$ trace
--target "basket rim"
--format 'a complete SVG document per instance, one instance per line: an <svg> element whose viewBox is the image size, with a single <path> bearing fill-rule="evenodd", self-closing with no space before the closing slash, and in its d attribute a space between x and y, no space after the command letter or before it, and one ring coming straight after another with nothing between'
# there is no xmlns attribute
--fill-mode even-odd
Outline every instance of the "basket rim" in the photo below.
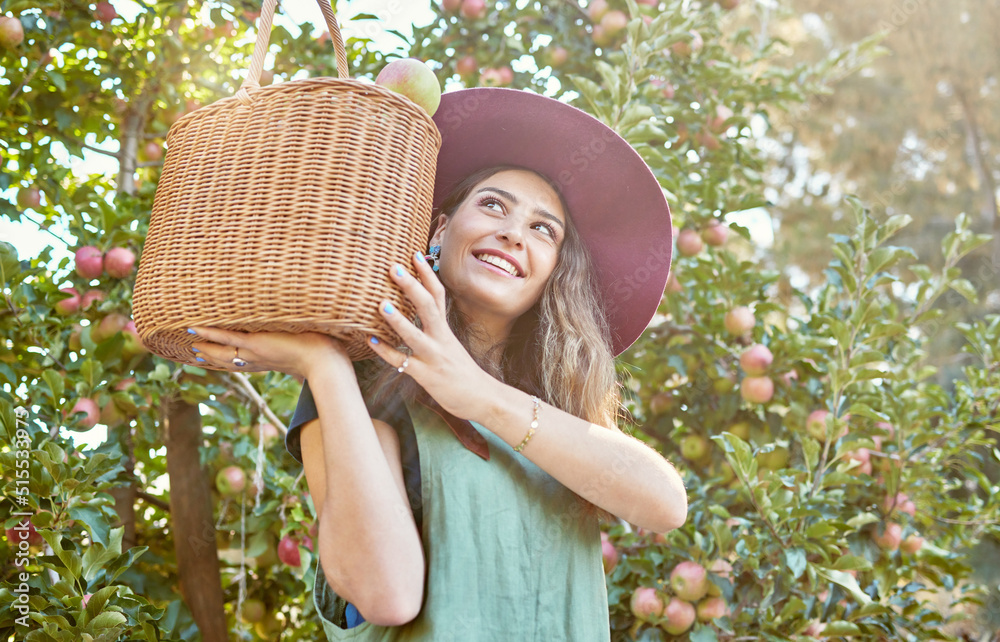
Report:
<svg viewBox="0 0 1000 642"><path fill-rule="evenodd" d="M271 94L278 94L310 88L315 84L316 88L344 85L343 89L368 90L384 99L398 103L401 108L415 112L439 140L440 132L433 118L420 106L404 95L386 88L371 81L353 78L340 78L329 76L319 76L287 81L246 90L252 99L266 99ZM227 96L185 114L175 121L168 132L168 138L175 129L180 129L191 123L233 103L241 106L238 96Z"/></svg>

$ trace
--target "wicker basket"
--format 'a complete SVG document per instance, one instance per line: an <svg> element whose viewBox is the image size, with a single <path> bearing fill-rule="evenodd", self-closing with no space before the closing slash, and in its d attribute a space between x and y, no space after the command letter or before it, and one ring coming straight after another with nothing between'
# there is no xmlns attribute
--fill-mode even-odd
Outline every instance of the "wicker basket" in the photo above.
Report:
<svg viewBox="0 0 1000 642"><path fill-rule="evenodd" d="M276 0L266 0L260 18L257 40L247 77L235 97L223 99L182 117L171 128L133 298L133 316L142 342L154 353L177 362L197 365L190 348L194 338L185 329L196 324L238 331L322 332L340 338L354 360L373 356L366 339L373 334L394 346L399 340L377 312L378 303L386 298L412 318L413 308L387 275L395 262L411 270L413 253L426 250L440 133L427 113L408 99L376 85L349 79L343 40L328 0L319 0L336 49L339 78L310 78L260 88L259 80L269 40Z"/></svg>

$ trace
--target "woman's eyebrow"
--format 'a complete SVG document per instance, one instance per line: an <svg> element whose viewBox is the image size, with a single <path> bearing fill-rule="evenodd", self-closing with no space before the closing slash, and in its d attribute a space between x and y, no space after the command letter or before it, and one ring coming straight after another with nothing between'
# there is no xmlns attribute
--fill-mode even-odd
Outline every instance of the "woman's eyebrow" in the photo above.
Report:
<svg viewBox="0 0 1000 642"><path fill-rule="evenodd" d="M488 186L479 189L476 193L481 193L485 191L491 191L498 194L516 206L519 202L515 195L503 189ZM534 213L542 216L555 222L564 228L565 226L562 220L557 217L546 210L541 208L536 208Z"/></svg>

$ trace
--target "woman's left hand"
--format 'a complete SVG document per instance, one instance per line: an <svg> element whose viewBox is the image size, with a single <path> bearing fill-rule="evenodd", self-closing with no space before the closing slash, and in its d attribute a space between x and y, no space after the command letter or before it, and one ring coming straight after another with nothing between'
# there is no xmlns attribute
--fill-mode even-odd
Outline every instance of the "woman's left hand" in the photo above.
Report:
<svg viewBox="0 0 1000 642"><path fill-rule="evenodd" d="M419 280L400 266L391 267L390 276L414 306L423 328L418 327L387 301L380 303L380 312L411 351L409 355L373 338L369 340L370 347L390 365L397 368L406 363L405 373L409 375L448 412L460 418L472 418L479 409L474 404L493 379L472 358L454 334L447 322L445 289L422 254L418 253L412 257Z"/></svg>

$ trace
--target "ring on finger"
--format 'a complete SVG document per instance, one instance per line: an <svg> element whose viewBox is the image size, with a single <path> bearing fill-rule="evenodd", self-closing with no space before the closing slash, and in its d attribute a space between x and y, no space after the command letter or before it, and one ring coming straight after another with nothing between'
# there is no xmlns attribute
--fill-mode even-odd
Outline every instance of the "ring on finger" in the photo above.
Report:
<svg viewBox="0 0 1000 642"><path fill-rule="evenodd" d="M397 372L402 374L407 367L409 363L409 359L407 355L403 361L401 365L397 368Z"/></svg>
<svg viewBox="0 0 1000 642"><path fill-rule="evenodd" d="M232 361L233 364L238 367L243 367L249 364L247 361L239 357L238 347L234 347L235 355Z"/></svg>

